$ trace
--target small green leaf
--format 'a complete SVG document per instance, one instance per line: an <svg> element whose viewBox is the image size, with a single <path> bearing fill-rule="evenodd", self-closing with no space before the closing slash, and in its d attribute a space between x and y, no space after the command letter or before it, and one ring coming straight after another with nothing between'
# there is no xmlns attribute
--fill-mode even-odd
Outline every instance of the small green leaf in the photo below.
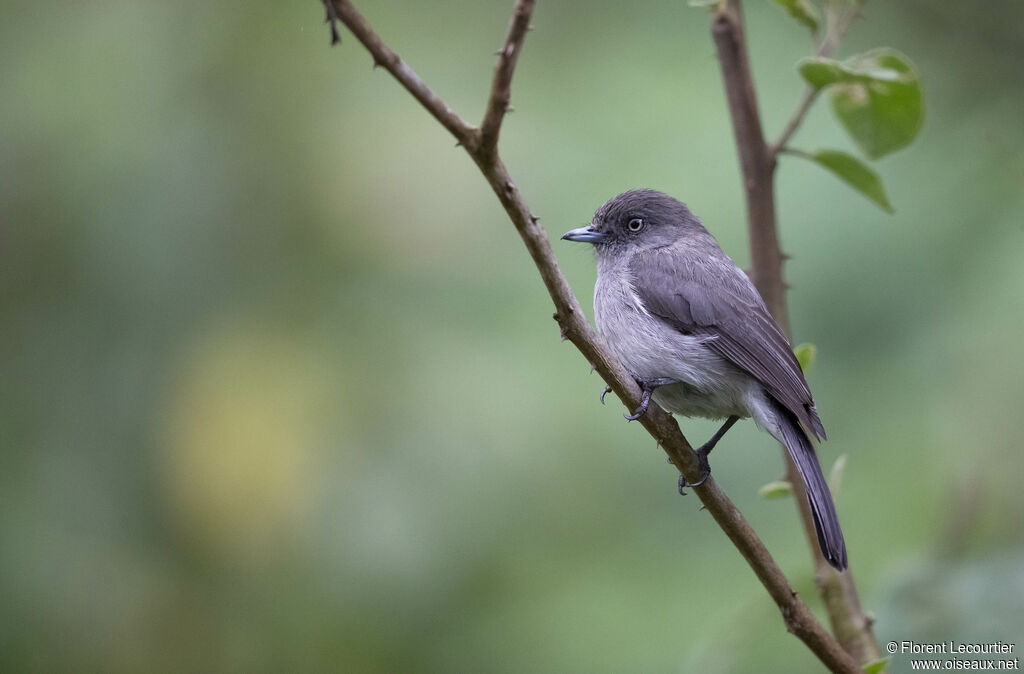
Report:
<svg viewBox="0 0 1024 674"><path fill-rule="evenodd" d="M817 350L815 345L811 343L801 343L793 349L802 371L806 373L815 361L817 354Z"/></svg>
<svg viewBox="0 0 1024 674"><path fill-rule="evenodd" d="M844 453L837 457L830 471L828 482L833 497L837 497L840 489L847 461L847 454Z"/></svg>
<svg viewBox="0 0 1024 674"><path fill-rule="evenodd" d="M786 10L790 17L806 27L810 30L812 34L816 34L819 26L818 12L814 5L808 0L774 0L774 2Z"/></svg>
<svg viewBox="0 0 1024 674"><path fill-rule="evenodd" d="M886 211L892 213L892 209L879 176L865 164L855 157L843 152L831 150L820 150L813 153L798 153L828 169L845 182L862 193Z"/></svg>
<svg viewBox="0 0 1024 674"><path fill-rule="evenodd" d="M856 57L847 62L847 67L864 75L867 81L841 83L829 92L835 113L862 150L871 158L878 158L910 144L919 132L923 122L923 97L918 74L909 59L895 50L883 48Z"/></svg>
<svg viewBox="0 0 1024 674"><path fill-rule="evenodd" d="M886 668L890 658L886 657L887 658L881 658L864 664L862 668L865 674L882 674Z"/></svg>
<svg viewBox="0 0 1024 674"><path fill-rule="evenodd" d="M785 498L791 496L793 492L792 484L788 481L780 480L765 484L758 491L760 497L764 499L776 499Z"/></svg>
<svg viewBox="0 0 1024 674"><path fill-rule="evenodd" d="M819 89L829 85L843 83L852 84L876 81L887 82L900 82L906 78L900 69L879 64L875 59L878 52L893 52L894 50L878 49L842 62L827 57L812 57L803 59L797 63L797 70L811 86Z"/></svg>
<svg viewBox="0 0 1024 674"><path fill-rule="evenodd" d="M822 58L808 58L801 60L798 64L798 71L808 84L815 89L820 89L826 86L837 83L843 79L844 74L840 64L832 59Z"/></svg>
<svg viewBox="0 0 1024 674"><path fill-rule="evenodd" d="M832 59L817 57L799 61L798 70L807 83L815 89L829 88L834 112L858 145L871 158L878 158L910 144L918 133L923 121L923 99L919 76L914 66L906 56L891 48L879 48L841 62Z"/></svg>

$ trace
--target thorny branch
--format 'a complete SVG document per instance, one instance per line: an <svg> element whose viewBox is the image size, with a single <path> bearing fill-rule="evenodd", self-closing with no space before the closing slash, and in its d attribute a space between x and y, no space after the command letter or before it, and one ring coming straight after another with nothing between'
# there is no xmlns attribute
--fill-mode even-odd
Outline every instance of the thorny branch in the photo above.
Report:
<svg viewBox="0 0 1024 674"><path fill-rule="evenodd" d="M636 408L641 398L640 388L621 364L609 352L586 318L558 265L549 240L512 180L498 154L496 146L516 60L528 27L534 0L517 0L505 48L500 53L486 115L480 128L469 126L435 95L410 68L382 41L348 0L323 0L333 6L338 20L345 24L370 53L376 65L381 65L427 109L454 136L478 166L519 233L538 270L556 308L555 318L560 325L563 338L571 341L630 410ZM799 637L831 671L854 673L861 671L840 645L821 625L792 588L763 543L740 512L711 477L694 490L704 506L737 548L780 609L788 631ZM698 459L673 418L659 408L653 407L639 420L689 482L696 481L700 472Z"/></svg>
<svg viewBox="0 0 1024 674"><path fill-rule="evenodd" d="M504 116L509 110L511 95L511 81L521 48L527 32L534 4L533 0L517 2L504 46L500 51L487 107L480 129L481 149L490 154L496 154L499 133Z"/></svg>

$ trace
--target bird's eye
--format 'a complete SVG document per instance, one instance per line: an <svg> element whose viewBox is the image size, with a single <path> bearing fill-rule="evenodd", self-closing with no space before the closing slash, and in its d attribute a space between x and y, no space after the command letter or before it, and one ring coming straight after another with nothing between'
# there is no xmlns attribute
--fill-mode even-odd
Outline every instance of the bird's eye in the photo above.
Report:
<svg viewBox="0 0 1024 674"><path fill-rule="evenodd" d="M639 218L634 218L628 221L627 228L632 232L638 232L642 229L644 225L644 221Z"/></svg>

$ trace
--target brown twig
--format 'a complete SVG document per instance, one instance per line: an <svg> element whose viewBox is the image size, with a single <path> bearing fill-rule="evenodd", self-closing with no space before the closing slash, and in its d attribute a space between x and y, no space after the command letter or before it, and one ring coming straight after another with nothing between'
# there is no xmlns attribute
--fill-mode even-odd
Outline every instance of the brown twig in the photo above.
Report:
<svg viewBox="0 0 1024 674"><path fill-rule="evenodd" d="M752 75L738 5L731 1L723 4L713 17L712 32L725 81L726 92L735 139L737 144L748 210L748 233L751 244L751 278L775 319L785 328L788 324L785 299L785 286L782 275L783 257L777 235L772 177L776 160L768 152L761 125Z"/></svg>
<svg viewBox="0 0 1024 674"><path fill-rule="evenodd" d="M479 131L468 126L433 94L370 28L348 0L327 0L335 5L339 20L349 27L366 49L456 137L480 169L520 235L540 274L556 309L555 317L561 328L562 336L573 343L629 409L638 407L641 390L625 368L612 356L587 320L559 267L548 237L515 185L496 150L480 141ZM787 629L806 644L828 668L835 672L859 672L858 667L840 645L822 626L794 591L762 542L736 507L711 477L694 490L703 504L751 567L782 613ZM698 459L673 418L653 405L639 422L655 438L680 472L690 481L696 481L700 471ZM503 113L500 90L508 90L514 68L518 45L499 65L495 75L495 88L499 89L494 136L496 141ZM516 27L528 25L533 0L519 0L508 38L521 46L522 38Z"/></svg>
<svg viewBox="0 0 1024 674"><path fill-rule="evenodd" d="M821 90L808 86L803 93L796 109L788 121L779 137L769 148L769 152L770 156L775 157L779 154L788 150L787 144L801 124L818 96Z"/></svg>
<svg viewBox="0 0 1024 674"><path fill-rule="evenodd" d="M477 137L475 129L463 120L429 89L412 69L376 35L365 20L348 1L325 0L333 5L335 17L346 25L372 56L375 67L380 66L385 68L417 101L463 145L468 149L475 148Z"/></svg>
<svg viewBox="0 0 1024 674"><path fill-rule="evenodd" d="M519 0L515 5L506 40L498 54L499 58L495 71L487 107L480 129L481 149L489 154L496 154L498 139L504 115L508 112L511 98L511 81L521 48L527 32L534 5L534 0Z"/></svg>
<svg viewBox="0 0 1024 674"><path fill-rule="evenodd" d="M722 70L745 187L752 266L751 277L773 315L786 333L790 333L786 300L786 286L782 268L785 257L781 250L778 238L774 197L774 175L777 151L782 148L813 102L813 96L803 101L776 148L765 145L758 111L739 0L725 0L714 12L712 30ZM794 494L814 560L816 585L826 607L834 632L846 651L859 663L867 663L881 657L871 626L871 621L862 610L851 572L837 573L825 560L820 551L802 481L791 458L785 453L788 478L794 489ZM847 18L841 27L830 29L830 36L837 35L853 19ZM834 48L836 38L826 36L827 49Z"/></svg>
<svg viewBox="0 0 1024 674"><path fill-rule="evenodd" d="M816 57L829 57L837 48L843 36L852 24L859 16L859 9L855 7L845 10L838 9L830 3L826 8L827 14L827 27L825 35L815 52ZM822 90L808 86L802 94L797 106L777 140L769 146L769 153L773 158L788 149L787 144L804 120L810 109Z"/></svg>

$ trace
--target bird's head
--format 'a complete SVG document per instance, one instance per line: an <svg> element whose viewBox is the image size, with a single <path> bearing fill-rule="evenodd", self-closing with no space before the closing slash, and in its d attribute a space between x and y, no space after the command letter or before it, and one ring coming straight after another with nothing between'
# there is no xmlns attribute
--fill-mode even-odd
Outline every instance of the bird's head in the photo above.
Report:
<svg viewBox="0 0 1024 674"><path fill-rule="evenodd" d="M707 232L700 222L683 203L668 195L654 190L643 189L625 192L610 200L597 210L590 224L564 233L562 239L593 244L598 255L621 253L633 250L645 250L670 245L683 238Z"/></svg>

